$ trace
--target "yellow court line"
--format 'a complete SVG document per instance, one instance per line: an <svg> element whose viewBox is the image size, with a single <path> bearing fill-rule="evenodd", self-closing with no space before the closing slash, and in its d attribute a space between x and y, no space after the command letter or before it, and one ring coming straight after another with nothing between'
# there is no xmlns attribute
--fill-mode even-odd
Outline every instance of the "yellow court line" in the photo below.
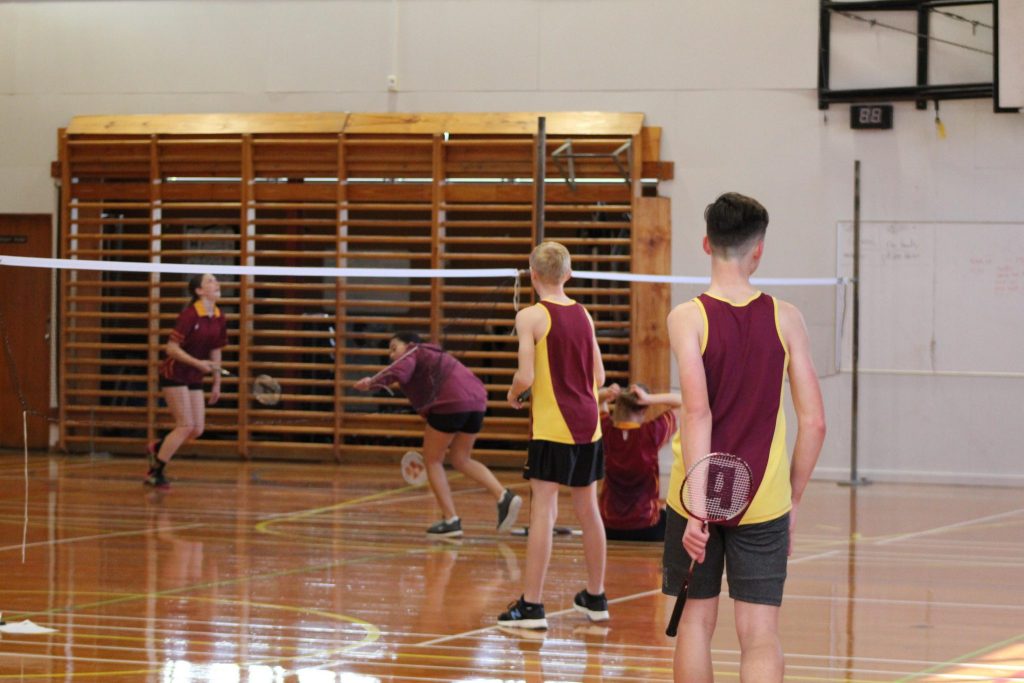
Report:
<svg viewBox="0 0 1024 683"><path fill-rule="evenodd" d="M425 489L422 485L409 485L393 489L386 490L323 507L313 508L297 512L283 514L260 522L255 525L255 529L261 533L291 536L291 533L271 530L270 526L284 522L290 522L354 506L360 504L416 490ZM456 480L462 476L460 473L454 473L449 477L449 481Z"/></svg>
<svg viewBox="0 0 1024 683"><path fill-rule="evenodd" d="M81 672L50 673L28 674L0 674L0 680L45 680L58 678L62 679L75 678L96 678L101 677L105 678L115 676L133 676L143 674L155 674L159 673L161 669L157 668L148 668L144 669L138 669L115 671Z"/></svg>
<svg viewBox="0 0 1024 683"><path fill-rule="evenodd" d="M299 512L283 514L260 522L255 525L255 529L261 533L281 535L291 535L285 532L280 532L269 529L272 525L283 522L290 522L353 506L362 503L420 488L416 486L408 486L384 491L326 506L304 510Z"/></svg>

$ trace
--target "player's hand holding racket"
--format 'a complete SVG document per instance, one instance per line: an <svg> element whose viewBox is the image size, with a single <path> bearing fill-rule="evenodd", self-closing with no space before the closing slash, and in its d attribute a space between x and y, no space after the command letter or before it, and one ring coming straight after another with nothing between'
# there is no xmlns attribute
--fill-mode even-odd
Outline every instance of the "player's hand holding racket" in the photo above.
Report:
<svg viewBox="0 0 1024 683"><path fill-rule="evenodd" d="M666 632L669 637L675 637L686 599L695 564L704 559L704 552L708 538L707 524L727 522L740 515L749 504L752 497L752 476L749 466L737 456L723 453L713 453L702 458L688 470L680 491L680 501L689 518L684 539L684 547L692 559L687 576L678 594ZM694 529L694 520L701 522L699 529Z"/></svg>
<svg viewBox="0 0 1024 683"><path fill-rule="evenodd" d="M509 405L516 410L522 409L529 400L531 395L531 389L529 388L514 396L511 386L507 394L507 400Z"/></svg>

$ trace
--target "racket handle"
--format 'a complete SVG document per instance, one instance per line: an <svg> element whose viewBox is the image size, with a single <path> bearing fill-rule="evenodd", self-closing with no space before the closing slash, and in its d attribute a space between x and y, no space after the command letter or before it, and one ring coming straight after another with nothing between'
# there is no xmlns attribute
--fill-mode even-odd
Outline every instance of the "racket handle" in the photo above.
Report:
<svg viewBox="0 0 1024 683"><path fill-rule="evenodd" d="M677 633L679 621L686 602L686 587L684 586L677 596L669 622L665 632L668 637L675 637Z"/></svg>
<svg viewBox="0 0 1024 683"><path fill-rule="evenodd" d="M670 637L675 637L677 633L678 625L686 602L689 582L692 578L695 560L691 560L691 562L687 577L684 581L675 601L674 606L666 631L666 635Z"/></svg>

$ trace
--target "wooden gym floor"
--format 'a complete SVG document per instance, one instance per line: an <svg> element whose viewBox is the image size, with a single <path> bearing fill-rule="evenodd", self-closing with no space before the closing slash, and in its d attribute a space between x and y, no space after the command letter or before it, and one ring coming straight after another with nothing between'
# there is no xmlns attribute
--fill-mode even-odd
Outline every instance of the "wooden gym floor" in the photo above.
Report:
<svg viewBox="0 0 1024 683"><path fill-rule="evenodd" d="M494 533L494 502L466 480L453 475L452 485L467 534L460 543L430 542L422 532L439 514L428 490L406 487L396 467L177 460L168 469L174 488L163 495L142 487L143 459L30 456L26 528L22 456L19 452L0 454L0 608L8 625L25 620L56 630L46 635L0 634L0 681L307 683L370 683L380 681L670 681L672 642L662 634L669 608L660 591L660 544L609 544L607 588L613 619L601 625L590 624L570 607L584 576L579 537L557 537L544 595L551 628L546 634L516 636L496 629L495 617L520 591L526 539ZM876 484L854 489L813 481L803 503L782 616L788 681L1024 681L1024 499L1018 489ZM725 598L713 652L717 681L738 680L738 655L730 602ZM518 472L504 471L498 477L526 494ZM574 522L564 495L560 524Z"/></svg>

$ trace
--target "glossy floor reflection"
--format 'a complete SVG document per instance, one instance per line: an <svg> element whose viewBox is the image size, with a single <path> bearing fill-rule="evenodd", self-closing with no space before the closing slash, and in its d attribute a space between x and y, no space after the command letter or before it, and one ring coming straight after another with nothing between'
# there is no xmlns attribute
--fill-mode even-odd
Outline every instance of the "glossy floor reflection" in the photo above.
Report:
<svg viewBox="0 0 1024 683"><path fill-rule="evenodd" d="M440 514L427 490L406 487L396 466L210 462L181 459L167 469L175 484L167 494L143 489L141 459L31 456L26 510L21 453L0 454L0 608L8 624L28 620L56 631L43 635L0 634L0 681L101 681L269 683L375 683L381 681L670 681L672 642L662 634L669 607L660 595L660 544L610 543L607 586L612 620L592 625L572 610L572 597L584 581L579 537L556 536L545 596L551 629L544 634L503 632L494 625L496 616L519 592L526 539L494 533L494 501L455 475L452 484L467 536L459 542L429 541L422 532ZM1024 500L1017 489L873 484L858 490L814 481L804 501L782 616L788 681L1024 681ZM730 605L724 599L713 655L718 680L737 680L738 658ZM516 472L501 472L500 479L525 494L526 487ZM564 505L559 522L572 525L571 509Z"/></svg>

